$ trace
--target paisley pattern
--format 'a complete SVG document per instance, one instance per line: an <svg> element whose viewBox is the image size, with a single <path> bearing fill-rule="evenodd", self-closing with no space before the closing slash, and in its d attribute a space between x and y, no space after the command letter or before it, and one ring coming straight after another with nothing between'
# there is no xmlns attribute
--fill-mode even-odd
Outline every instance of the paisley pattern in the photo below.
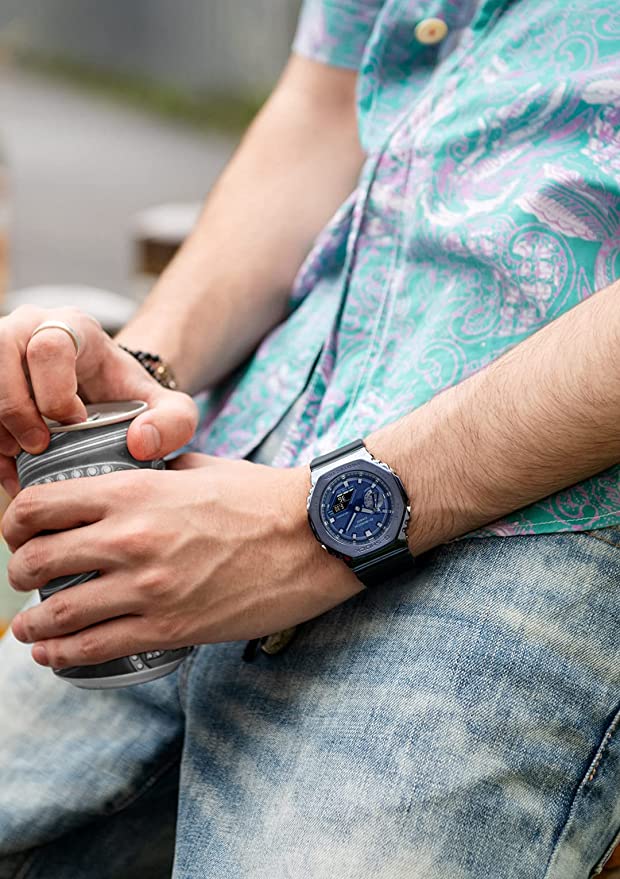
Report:
<svg viewBox="0 0 620 879"><path fill-rule="evenodd" d="M359 70L358 105L360 137L368 155L357 189L319 236L292 289L289 318L266 339L242 373L228 387L199 397L203 416L194 445L198 450L231 457L247 457L295 405L275 464L289 467L365 434L411 411L445 388L458 383L597 290L620 278L620 10L599 0L305 0L295 45L297 53L330 64ZM511 535L600 527L620 523L620 466L483 528L478 534ZM446 20L449 36L438 46L421 46L414 37L416 23L431 16Z"/></svg>

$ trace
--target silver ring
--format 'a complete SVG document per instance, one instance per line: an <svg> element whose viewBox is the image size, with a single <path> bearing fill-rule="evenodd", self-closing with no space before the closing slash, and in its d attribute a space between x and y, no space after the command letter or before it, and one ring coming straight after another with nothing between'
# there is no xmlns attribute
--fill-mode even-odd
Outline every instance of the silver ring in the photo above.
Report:
<svg viewBox="0 0 620 879"><path fill-rule="evenodd" d="M79 353L81 346L80 338L77 332L68 324L62 321L49 320L43 322L34 329L31 335L31 339L40 332L47 329L57 329L62 331L69 335L75 347L76 353L76 358Z"/></svg>

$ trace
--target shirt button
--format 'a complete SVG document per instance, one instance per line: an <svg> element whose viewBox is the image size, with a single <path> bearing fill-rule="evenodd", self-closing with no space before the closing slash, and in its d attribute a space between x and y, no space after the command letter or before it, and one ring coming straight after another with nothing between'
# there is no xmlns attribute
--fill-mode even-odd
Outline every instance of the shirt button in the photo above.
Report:
<svg viewBox="0 0 620 879"><path fill-rule="evenodd" d="M448 32L448 26L444 20L437 18L429 18L421 21L416 25L414 33L417 41L425 45L434 45L442 41L446 36Z"/></svg>

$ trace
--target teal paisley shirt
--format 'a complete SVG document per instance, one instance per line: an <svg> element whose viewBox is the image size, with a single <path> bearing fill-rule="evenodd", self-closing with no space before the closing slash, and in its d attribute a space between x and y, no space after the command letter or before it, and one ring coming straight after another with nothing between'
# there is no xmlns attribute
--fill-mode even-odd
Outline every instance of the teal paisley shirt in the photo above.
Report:
<svg viewBox="0 0 620 879"><path fill-rule="evenodd" d="M305 0L294 48L302 56L359 71L358 100L359 130L367 158L356 190L319 236L293 286L288 319L265 339L248 365L229 387L200 397L203 416L194 444L201 451L232 457L247 457L293 407L275 462L279 467L302 463L408 413L445 388L458 383L596 291L620 277L620 6L605 0ZM619 466L489 525L476 534L510 535L584 529L620 523ZM444 21L448 33L436 44L421 43L417 26L430 17ZM571 358L569 349L558 351L558 358Z"/></svg>

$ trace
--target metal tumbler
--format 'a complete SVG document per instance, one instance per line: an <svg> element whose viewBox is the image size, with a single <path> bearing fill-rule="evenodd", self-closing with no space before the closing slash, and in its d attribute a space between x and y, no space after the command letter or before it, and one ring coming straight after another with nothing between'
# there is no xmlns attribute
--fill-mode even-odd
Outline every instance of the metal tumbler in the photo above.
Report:
<svg viewBox="0 0 620 879"><path fill-rule="evenodd" d="M127 448L126 437L131 421L148 408L142 401L125 401L87 405L87 421L72 426L48 421L51 438L48 448L41 454L33 455L23 451L17 456L17 470L21 488L76 478L100 476L116 471L139 469L165 470L164 460L142 461L134 459ZM53 670L55 674L77 687L89 689L103 689L124 687L153 680L168 674L175 670L190 652L191 647L172 650L154 650L117 659L96 665ZM91 580L99 576L98 570L81 574L55 578L38 591L43 601L59 591Z"/></svg>

